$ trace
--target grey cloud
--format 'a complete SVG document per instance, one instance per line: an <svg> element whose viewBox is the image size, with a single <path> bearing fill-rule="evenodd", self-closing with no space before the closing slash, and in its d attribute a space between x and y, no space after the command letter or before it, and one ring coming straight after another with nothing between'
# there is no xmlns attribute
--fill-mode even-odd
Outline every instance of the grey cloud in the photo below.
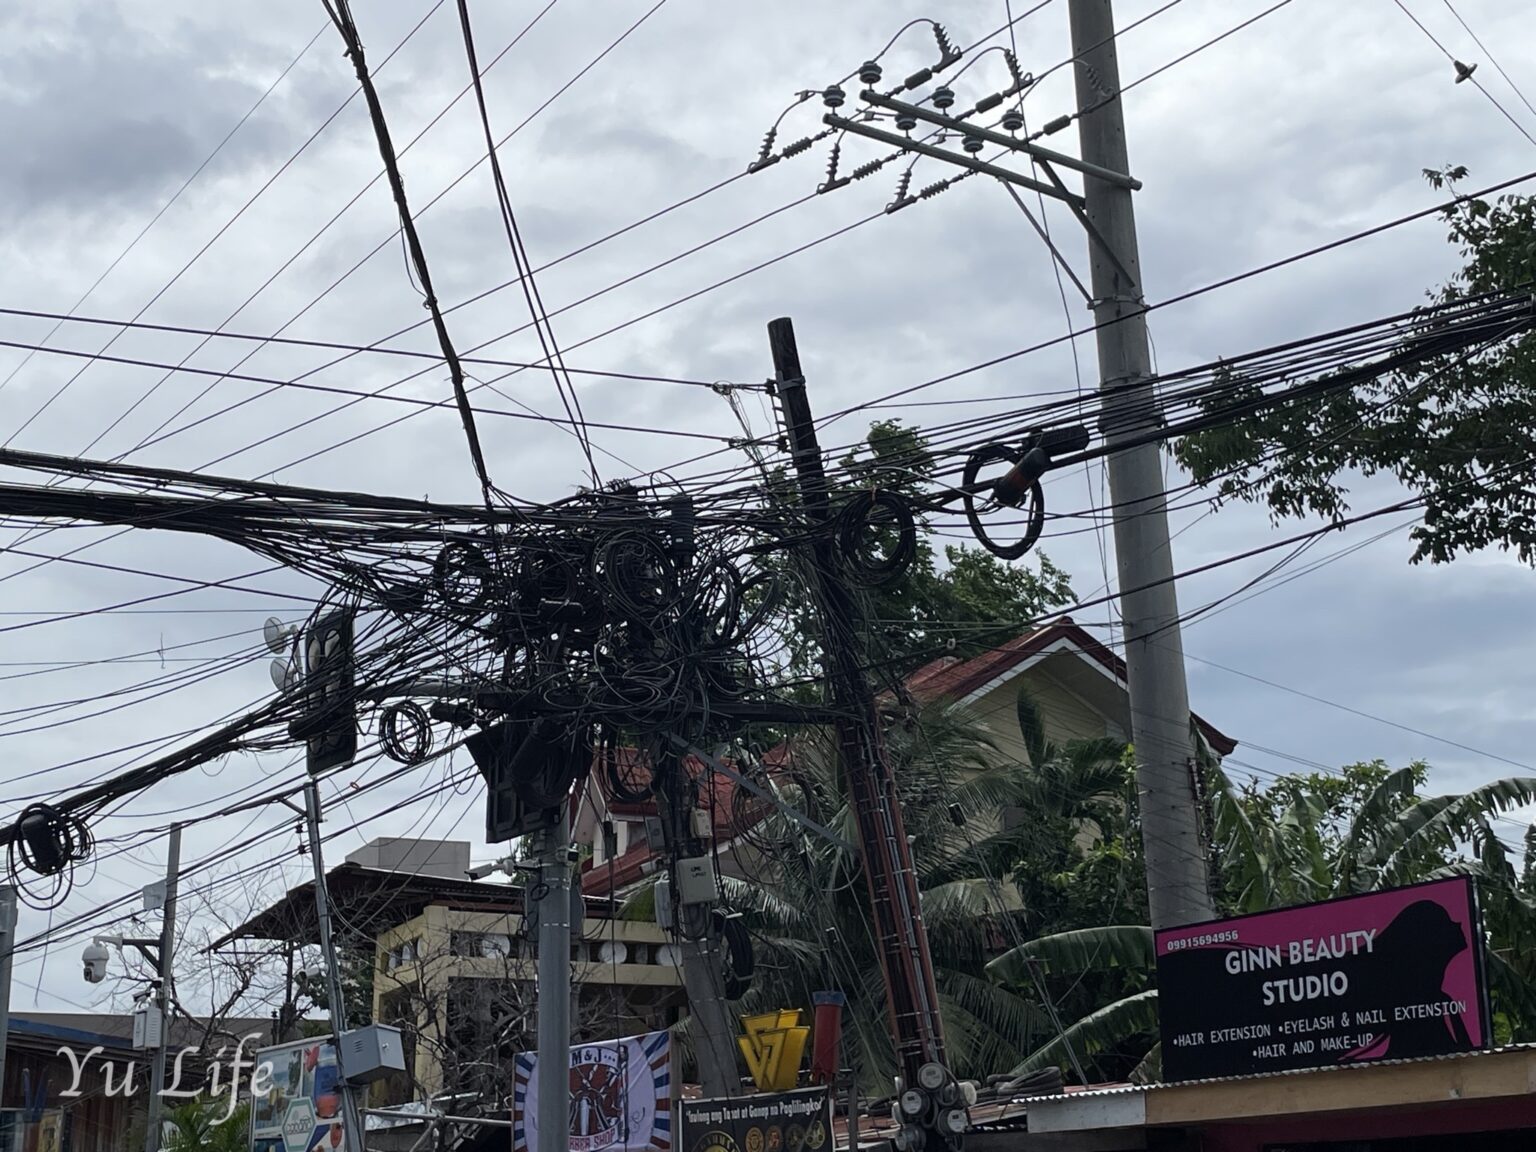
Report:
<svg viewBox="0 0 1536 1152"><path fill-rule="evenodd" d="M200 67L212 43L173 44L142 39L113 5L99 5L88 16L75 12L47 35L4 52L5 85L0 87L0 130L6 135L10 160L0 181L0 211L14 222L43 215L58 220L136 212L172 191L193 171L262 91L257 83ZM241 128L215 170L221 178L247 169L284 141L280 99Z"/></svg>
<svg viewBox="0 0 1536 1152"><path fill-rule="evenodd" d="M1419 168L1459 160L1490 181L1525 165L1506 123L1442 74L1444 63L1405 20L1363 29L1352 7L1294 5L1136 90L1127 101L1147 282L1154 298L1208 282L1430 202ZM4 237L8 299L78 294L324 20L318 6L297 2L244 7L179 4L108 26L93 6L30 6L7 43L0 117L26 148L0 211L31 213ZM832 411L1052 337L1089 316L1075 298L1064 317L1047 256L1009 198L979 179L572 352L576 366L752 382L768 375L765 321L794 315L819 412ZM529 251L542 263L741 170L794 90L841 76L923 8L915 3L818 6L668 5L508 145L504 159ZM1189 652L1519 760L1532 740L1521 706L1530 573L1480 560L1440 571L1409 569L1398 537L1190 627ZM1155 314L1159 363L1169 369L1406 307L1455 264L1433 221ZM132 315L355 85L328 33L211 171L90 302L101 315ZM149 317L207 324L223 317L377 171L377 150L355 102ZM303 463L292 463L404 414L403 406L368 401L219 465L218 471L329 486L473 500L475 488L455 413L432 412ZM1430 759L1438 788L1465 785L1511 769L1192 662L1195 705L1245 744L1238 758L1272 770L1292 763L1253 746L1329 764L1373 756ZM889 200L894 170L799 208L555 318L567 346L872 212ZM553 310L814 189L826 163L821 150L747 179L546 272L539 284ZM220 608L219 614L110 615L4 635L7 660L100 657L204 638L293 610L276 600L200 591L165 606ZM486 79L494 124L505 133L574 74L643 9L565 0ZM7 762L32 769L162 734L265 695L264 659L143 707L10 742ZM510 277L510 263L483 169L422 217L424 242L445 299L462 299ZM271 332L394 229L390 198L376 188L259 299L237 326ZM294 325L293 334L365 343L424 316L394 243ZM466 75L451 6L443 8L383 73L384 102L402 145L461 89ZM486 415L479 423L498 483L531 499L560 496L585 479L575 441L557 429ZM130 458L192 468L335 406L345 399L286 389ZM592 419L737 435L729 409L713 394L668 384L582 383ZM94 366L20 442L43 450L78 451L157 376ZM258 567L237 551L146 532L81 556L213 581ZM163 583L58 565L6 585L11 608L85 609L156 589ZM466 100L406 156L407 187L418 209L479 156L480 129ZM1146 72L1236 21L1224 5L1180 5L1124 38L1125 75ZM1011 396L1071 387L1072 359L1063 345L916 394L926 400ZM131 801L110 826L123 833L158 822L147 814L261 785L280 760L244 758ZM1176 543L1180 568L1278 538L1259 509L1232 508L1200 521ZM473 792L444 809L409 805L415 778L395 792L353 803L359 817L398 802L401 810L351 836L429 828L477 838ZM515 288L454 313L449 324L465 346L524 322L526 307ZM648 469L709 449L709 443L600 432L594 439ZM1067 54L1060 4L1020 26L1023 63L1039 72ZM102 447L121 452L207 383L172 380ZM6 412L26 414L78 365L39 357L7 388ZM357 12L376 64L426 8L385 4ZM311 379L351 389L381 388L417 365L358 356ZM1086 596L1103 577L1092 533L1046 540ZM1187 608L1230 592L1273 561L1263 558L1192 581L1180 592ZM118 176L96 160L93 134L142 123L168 126L146 146L113 154ZM474 9L484 60L508 41L530 12L483 4ZM154 868L124 860L120 875L87 879L66 914L153 878ZM1494 44L1522 31L1507 6L1467 1L1460 10ZM245 370L293 376L332 358L325 353L263 349ZM1002 6L976 2L945 13L960 43L998 26ZM70 698L65 676L9 682L13 707ZM562 411L544 373L525 373L498 386L546 412ZM120 687L159 668L114 664L79 675L78 694ZM1065 70L1031 99L1032 124L1071 106ZM1000 410L978 404L881 411L929 424ZM1081 509L1098 487L1075 472L1052 488L1053 507ZM66 183L79 170L91 193L42 205L30 180ZM219 821L189 836L189 857L230 841L243 821ZM1051 208L1059 244L1081 271L1087 243L1068 216ZM187 418L220 409L260 388L225 380ZM122 346L175 362L192 341L135 339ZM891 74L922 63L928 46L916 32L892 54ZM446 373L437 365L407 389L411 395L446 397ZM785 140L820 127L814 102L786 123ZM227 368L246 350L218 344L193 363ZM830 426L827 444L855 438L872 412ZM512 360L535 353L527 334L489 350ZM79 997L74 983L44 971L44 996ZM34 545L56 551L91 538L74 529ZM70 331L60 343L91 347L106 334ZM1158 6L1121 0L1122 25ZM962 80L985 88L996 54ZM844 164L879 153L848 144ZM432 348L425 331L400 344ZM918 183L946 174L924 164ZM487 408L514 405L483 391Z"/></svg>

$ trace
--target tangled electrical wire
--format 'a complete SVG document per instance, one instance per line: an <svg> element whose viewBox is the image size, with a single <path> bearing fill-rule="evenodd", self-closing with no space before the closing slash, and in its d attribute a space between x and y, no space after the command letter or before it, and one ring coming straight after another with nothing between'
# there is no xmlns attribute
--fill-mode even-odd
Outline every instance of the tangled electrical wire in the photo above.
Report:
<svg viewBox="0 0 1536 1152"><path fill-rule="evenodd" d="M9 844L8 871L16 881L18 894L29 906L45 910L55 906L66 897L72 884L73 866L90 858L95 841L86 821L78 816L65 814L47 803L35 803L22 810L16 821L17 836ZM27 881L25 873L44 878L47 888Z"/></svg>
<svg viewBox="0 0 1536 1152"><path fill-rule="evenodd" d="M650 751L679 734L703 747L730 744L752 728L823 724L834 718L787 639L818 610L804 566L818 539L847 584L874 590L900 579L919 557L919 530L943 530L957 511L976 541L999 557L1016 560L1042 539L1048 526L1043 479L1047 472L1141 443L1187 436L1275 408L1318 403L1363 383L1484 350L1533 327L1533 297L1528 287L1420 309L1099 392L1102 438L1093 444L1080 397L1039 402L926 430L920 442L832 475L833 516L814 519L756 457L760 478L736 484L712 474L682 482L614 484L546 505L468 506L246 481L0 448L0 467L47 474L47 483L0 485L10 518L65 519L213 536L319 580L329 589L299 636L341 613L348 623L348 672L341 688L295 653L277 672L278 695L183 747L24 814L0 831L13 872L47 877L61 900L72 867L90 855L90 821L116 801L180 772L230 756L310 742L338 717L374 728L380 753L410 766L462 745L514 778L508 811L541 808L596 763L615 798L645 798L653 786ZM817 798L779 773L760 777L810 810ZM744 830L761 824L744 798L732 817Z"/></svg>

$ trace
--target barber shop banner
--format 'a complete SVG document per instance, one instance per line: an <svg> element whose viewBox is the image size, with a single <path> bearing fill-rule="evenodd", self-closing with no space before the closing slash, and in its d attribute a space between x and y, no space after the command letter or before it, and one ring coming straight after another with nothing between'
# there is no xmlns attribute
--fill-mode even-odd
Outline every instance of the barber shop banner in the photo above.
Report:
<svg viewBox="0 0 1536 1152"><path fill-rule="evenodd" d="M1483 1048L1489 1044L1483 941L1471 879L1459 877L1403 888L1157 932L1156 954L1163 1071L1166 1080L1184 1080L1447 1054Z"/></svg>
<svg viewBox="0 0 1536 1152"><path fill-rule="evenodd" d="M570 1091L569 1152L667 1152L673 1147L670 1033L665 1031L570 1048L569 1065ZM540 1118L537 1114L539 1059L535 1052L518 1055L515 1066L513 1104L513 1152L526 1152L537 1147Z"/></svg>

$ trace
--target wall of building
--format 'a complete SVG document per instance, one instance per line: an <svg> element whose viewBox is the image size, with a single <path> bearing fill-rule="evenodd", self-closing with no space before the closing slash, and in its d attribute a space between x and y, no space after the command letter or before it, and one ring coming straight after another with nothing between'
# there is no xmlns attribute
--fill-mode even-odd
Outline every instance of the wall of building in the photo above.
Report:
<svg viewBox="0 0 1536 1152"><path fill-rule="evenodd" d="M34 1147L43 1124L67 1136L69 1152L124 1152L131 1131L142 1137L145 1107L147 1060L144 1054L134 1054L134 1096L125 1098L122 1093L128 1060L116 1052L112 1056L115 1094L107 1097L103 1057L86 1061L78 1097L63 1097L75 1078L72 1064L55 1049L68 1042L83 1059L91 1045L42 1037L20 1037L13 1031L6 1055L3 1094L4 1116L0 1118L0 1140L9 1135L17 1151ZM23 1112L26 1088L43 1101L43 1113L39 1123L25 1124Z"/></svg>
<svg viewBox="0 0 1536 1152"><path fill-rule="evenodd" d="M1058 745L1081 739L1098 739L1114 733L1106 716L1066 688L1050 673L1049 660L1026 670L967 705L966 709L990 734L1004 757L1027 764L1028 758L1017 716L1017 700L1021 688L1033 698L1042 716L1047 740Z"/></svg>
<svg viewBox="0 0 1536 1152"><path fill-rule="evenodd" d="M409 1044L419 1091L434 1094L455 1087L446 1084L438 1056L450 1041L454 1024L448 1011L455 985L467 980L532 985L536 982L537 954L533 942L521 938L525 918L519 913L474 911L431 905L420 915L379 935L375 943L374 1018L412 1030L421 1041ZM624 999L647 1004L659 1001L667 990L682 988L681 968L660 951L671 941L654 922L588 918L581 940L572 940L572 981L586 993L616 988ZM625 1022L638 1018L636 1009L622 1006L611 1017ZM623 962L614 962L620 950L622 945Z"/></svg>
<svg viewBox="0 0 1536 1152"><path fill-rule="evenodd" d="M1202 1126L1196 1146L1204 1152L1311 1152L1310 1145L1351 1145L1350 1152L1460 1152L1464 1149L1479 1152L1511 1152L1536 1148L1536 1096L1517 1099L1310 1116L1277 1121ZM1392 1146L1389 1142L1412 1140L1411 1145Z"/></svg>

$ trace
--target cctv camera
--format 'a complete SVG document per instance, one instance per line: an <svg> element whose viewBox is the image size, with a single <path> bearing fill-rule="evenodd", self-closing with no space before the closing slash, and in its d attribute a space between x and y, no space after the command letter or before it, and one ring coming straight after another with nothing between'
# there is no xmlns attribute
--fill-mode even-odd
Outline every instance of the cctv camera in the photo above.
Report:
<svg viewBox="0 0 1536 1152"><path fill-rule="evenodd" d="M580 849L576 846L568 846L565 854L567 863L572 864L579 862L580 856Z"/></svg>
<svg viewBox="0 0 1536 1152"><path fill-rule="evenodd" d="M84 980L93 983L100 983L106 978L109 955L108 949L98 943L93 943L85 947L82 956Z"/></svg>

